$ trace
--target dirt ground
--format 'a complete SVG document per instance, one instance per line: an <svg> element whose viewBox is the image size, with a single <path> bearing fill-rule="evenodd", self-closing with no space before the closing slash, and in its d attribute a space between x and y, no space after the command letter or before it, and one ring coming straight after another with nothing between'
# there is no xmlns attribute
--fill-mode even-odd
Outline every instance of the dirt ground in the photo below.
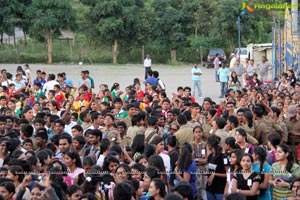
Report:
<svg viewBox="0 0 300 200"><path fill-rule="evenodd" d="M67 77L72 79L76 87L80 78L80 72L83 70L90 70L90 76L94 78L96 87L94 92L98 92L100 83L106 83L111 87L114 82L118 82L121 86L121 88L124 92L126 86L133 84L133 79L136 78L144 79L144 69L143 65L132 64L120 65L111 65L107 64L97 65L69 65L59 64L55 65L39 64L29 64L32 72L33 77L35 77L35 73L37 69L45 69L47 73L52 73L56 74L64 71L67 75ZM178 86L192 86L191 75L191 70L193 66L183 65L170 66L166 65L154 65L151 69L159 71L161 80L166 84L166 91L169 97L174 91L175 93ZM203 97L210 97L219 103L220 89L220 85L214 81L214 69L207 69L201 66L202 74L201 80L202 86L202 91ZM5 69L14 75L16 71L18 64L0 64L0 69ZM202 103L202 99L197 98L198 103ZM24 68L24 64L20 65ZM195 96L198 96L197 91Z"/></svg>

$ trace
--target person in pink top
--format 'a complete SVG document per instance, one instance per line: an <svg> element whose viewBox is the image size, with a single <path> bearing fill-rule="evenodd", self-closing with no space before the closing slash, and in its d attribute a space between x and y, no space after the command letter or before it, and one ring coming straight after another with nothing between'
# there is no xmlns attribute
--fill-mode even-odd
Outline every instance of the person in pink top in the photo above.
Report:
<svg viewBox="0 0 300 200"><path fill-rule="evenodd" d="M80 157L78 153L74 151L67 151L65 155L65 164L67 165L68 169L68 175L71 179L73 185L75 177L82 173L84 173L84 168L83 170L82 165Z"/></svg>
<svg viewBox="0 0 300 200"><path fill-rule="evenodd" d="M219 54L217 53L215 57L213 62L214 66L215 74L215 81L218 82L219 82L219 77L217 73L219 68L219 63L220 65L219 61L220 63L219 58Z"/></svg>

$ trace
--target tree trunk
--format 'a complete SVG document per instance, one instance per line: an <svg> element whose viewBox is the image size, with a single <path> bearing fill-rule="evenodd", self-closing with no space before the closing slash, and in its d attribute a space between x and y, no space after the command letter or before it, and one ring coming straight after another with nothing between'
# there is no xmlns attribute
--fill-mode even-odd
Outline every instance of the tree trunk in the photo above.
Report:
<svg viewBox="0 0 300 200"><path fill-rule="evenodd" d="M27 35L25 31L23 31L24 37L24 45L27 46Z"/></svg>
<svg viewBox="0 0 300 200"><path fill-rule="evenodd" d="M117 64L117 43L118 45L116 38L114 41L113 55L113 64Z"/></svg>
<svg viewBox="0 0 300 200"><path fill-rule="evenodd" d="M14 47L16 47L16 37L15 30L13 36Z"/></svg>
<svg viewBox="0 0 300 200"><path fill-rule="evenodd" d="M176 50L171 50L171 62L176 62Z"/></svg>
<svg viewBox="0 0 300 200"><path fill-rule="evenodd" d="M48 64L52 64L52 50L53 52L52 43L52 35L51 30L50 28L47 32L47 37L48 51Z"/></svg>
<svg viewBox="0 0 300 200"><path fill-rule="evenodd" d="M122 45L123 47L123 63L126 63L126 47L125 42L124 40Z"/></svg>
<svg viewBox="0 0 300 200"><path fill-rule="evenodd" d="M2 31L1 33L1 37L0 42L1 46L3 43L3 35L4 35Z"/></svg>
<svg viewBox="0 0 300 200"><path fill-rule="evenodd" d="M144 61L144 45L142 45L142 61L141 59L142 62L141 63L145 62Z"/></svg>

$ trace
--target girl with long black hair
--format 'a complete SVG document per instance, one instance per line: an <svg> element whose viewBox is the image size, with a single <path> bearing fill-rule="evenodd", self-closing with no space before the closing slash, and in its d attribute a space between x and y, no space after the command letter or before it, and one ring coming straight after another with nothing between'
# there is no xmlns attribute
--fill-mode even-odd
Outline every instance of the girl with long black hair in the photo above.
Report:
<svg viewBox="0 0 300 200"><path fill-rule="evenodd" d="M293 89L297 81L296 79L295 72L291 69L290 68L287 72L288 78L287 76L287 80L289 84Z"/></svg>
<svg viewBox="0 0 300 200"><path fill-rule="evenodd" d="M145 146L145 135L143 134L137 134L134 138L131 146L132 150L133 160L134 160L140 155L144 152Z"/></svg>
<svg viewBox="0 0 300 200"><path fill-rule="evenodd" d="M254 148L254 150L253 157L255 162L252 166L252 169L259 174L260 174L261 178L260 185L259 184L260 193L258 197L258 200L271 200L271 192L269 184L270 175L271 167L267 162L266 160L267 158L267 153L266 151L263 147L259 146L258 146Z"/></svg>
<svg viewBox="0 0 300 200"><path fill-rule="evenodd" d="M193 159L193 154L192 156L193 151L192 150L192 146L188 143L186 142L182 144L181 151L179 155L179 158L177 162L177 167L175 168L175 172L177 180L180 181L185 181L189 183L190 183L194 190L194 198L196 199L198 195L198 192L196 186L196 173L197 169L196 167L196 163Z"/></svg>
<svg viewBox="0 0 300 200"><path fill-rule="evenodd" d="M229 158L230 166L230 167L227 172L227 180L226 185L224 191L224 195L230 194L232 189L232 184L234 173L235 173L241 169L240 160L241 162L241 157L242 157L244 152L240 149L234 149L229 153L230 159Z"/></svg>
<svg viewBox="0 0 300 200"><path fill-rule="evenodd" d="M67 165L68 169L68 176L71 177L72 183L73 185L74 181L75 177L77 177L79 174L84 173L84 169L82 167L82 163L79 154L75 151L67 151L65 154L64 161L65 159L65 164Z"/></svg>
<svg viewBox="0 0 300 200"><path fill-rule="evenodd" d="M225 154L222 153L223 148L220 145L220 139L217 135L212 135L208 137L207 142L207 147L211 152L208 156L207 160L209 173L208 174L208 179L206 187L206 191L207 199L223 199L224 195L224 191L226 183L226 172L228 168L227 158ZM226 158L226 162L224 162L225 160Z"/></svg>
<svg viewBox="0 0 300 200"><path fill-rule="evenodd" d="M257 194L259 190L258 188L259 186L260 178L259 174L252 170L252 165L254 161L252 155L248 153L246 153L242 156L241 161L241 170L239 170L236 174L235 172L234 178L232 182L232 192L235 193L239 193L245 196L247 200L255 200L259 199Z"/></svg>

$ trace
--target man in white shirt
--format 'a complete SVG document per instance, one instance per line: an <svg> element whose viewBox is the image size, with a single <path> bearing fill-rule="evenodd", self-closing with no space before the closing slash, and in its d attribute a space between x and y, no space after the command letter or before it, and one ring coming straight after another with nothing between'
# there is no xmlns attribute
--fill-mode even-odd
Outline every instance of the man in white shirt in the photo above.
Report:
<svg viewBox="0 0 300 200"><path fill-rule="evenodd" d="M147 79L149 69L150 70L151 70L152 62L149 52L146 56L146 59L144 61L145 75L145 79Z"/></svg>
<svg viewBox="0 0 300 200"><path fill-rule="evenodd" d="M268 63L268 58L267 60L266 56L262 56L262 60L261 61L257 63L257 69L258 73L260 76L260 80L262 81L267 80L268 76L268 72L272 70L274 67L269 61Z"/></svg>
<svg viewBox="0 0 300 200"><path fill-rule="evenodd" d="M46 96L48 96L48 92L51 90L54 90L54 86L56 85L60 85L59 84L55 79L55 75L53 74L49 74L48 77L47 82L45 83L43 87L43 91L45 92Z"/></svg>

